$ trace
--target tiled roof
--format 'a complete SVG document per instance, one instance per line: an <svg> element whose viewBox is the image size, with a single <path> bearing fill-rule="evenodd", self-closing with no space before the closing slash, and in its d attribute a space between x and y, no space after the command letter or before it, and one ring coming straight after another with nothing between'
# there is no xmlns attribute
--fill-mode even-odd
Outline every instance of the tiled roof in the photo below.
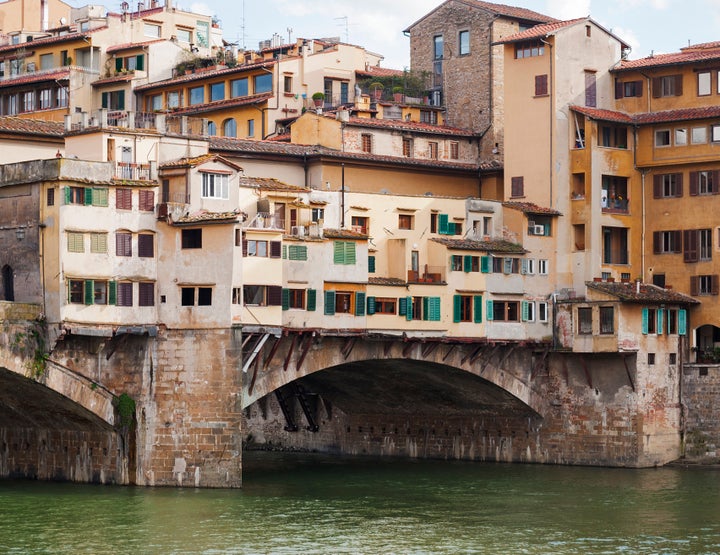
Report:
<svg viewBox="0 0 720 555"><path fill-rule="evenodd" d="M140 48L153 44L163 42L167 42L167 39L155 39L146 41L134 43L128 43L117 45L111 46L106 49L106 53L111 53L115 52Z"/></svg>
<svg viewBox="0 0 720 555"><path fill-rule="evenodd" d="M560 212L551 208L542 207L533 203L527 202L518 202L511 201L503 203L503 206L517 210L527 214L557 216L563 215Z"/></svg>
<svg viewBox="0 0 720 555"><path fill-rule="evenodd" d="M56 137L63 137L64 133L64 124L60 122L54 122L8 116L0 117L0 132L11 133L45 135Z"/></svg>
<svg viewBox="0 0 720 555"><path fill-rule="evenodd" d="M324 228L323 233L324 237L328 238L337 239L367 239L367 235L350 230L332 229Z"/></svg>
<svg viewBox="0 0 720 555"><path fill-rule="evenodd" d="M361 78L384 77L402 77L405 71L396 69L384 68L376 66L369 66L364 70L356 70L356 77Z"/></svg>
<svg viewBox="0 0 720 555"><path fill-rule="evenodd" d="M210 136L210 149L215 150L230 151L254 154L260 153L302 156L316 153L320 150L327 150L320 147L268 141L243 139L228 137Z"/></svg>
<svg viewBox="0 0 720 555"><path fill-rule="evenodd" d="M720 117L720 105L713 105L694 108L690 108L644 113L628 114L623 112L585 107L581 106L570 106L571 109L597 120L615 122L636 125L642 125L714 118Z"/></svg>
<svg viewBox="0 0 720 555"><path fill-rule="evenodd" d="M56 81L68 79L70 75L70 67L66 67L51 71L43 71L35 73L27 73L6 78L2 82L3 87L15 86L18 85L32 83L47 81Z"/></svg>
<svg viewBox="0 0 720 555"><path fill-rule="evenodd" d="M238 221L239 213L235 212L211 212L203 210L197 212L191 213L174 220L172 223L179 225L209 222L216 223L234 223Z"/></svg>
<svg viewBox="0 0 720 555"><path fill-rule="evenodd" d="M163 169L193 167L195 167L209 161L217 161L234 168L239 171L243 169L236 164L219 155L213 153L190 158L183 158L162 163L159 168Z"/></svg>
<svg viewBox="0 0 720 555"><path fill-rule="evenodd" d="M291 134L290 133L286 133L284 134L276 135L268 138L267 140L269 141L280 142L290 142L291 138Z"/></svg>
<svg viewBox="0 0 720 555"><path fill-rule="evenodd" d="M390 129L404 131L411 131L432 134L472 137L478 135L471 130L447 126L443 126L426 123L408 121L370 118L350 117L346 125L360 127ZM334 119L335 115L329 114L325 116Z"/></svg>
<svg viewBox="0 0 720 555"><path fill-rule="evenodd" d="M64 35L46 37L42 38L35 38L31 43L24 42L17 44L11 44L3 46L0 46L0 54L8 52L12 52L21 48L28 49L57 43L81 40L88 38L88 33L95 32L100 29L108 29L104 26L100 28L81 33L72 33Z"/></svg>
<svg viewBox="0 0 720 555"><path fill-rule="evenodd" d="M584 17L565 21L554 21L549 23L537 25L529 29L523 31L503 38L493 44L500 44L516 42L542 38L555 33L557 30L571 26L581 21L585 21L588 19Z"/></svg>
<svg viewBox="0 0 720 555"><path fill-rule="evenodd" d="M255 188L267 191L288 192L294 192L299 193L304 192L308 192L311 190L306 188L284 183L274 178L255 177L241 176L238 184L242 187L248 187Z"/></svg>
<svg viewBox="0 0 720 555"><path fill-rule="evenodd" d="M136 88L136 91L141 92L160 88L164 88L172 85L185 83L191 81L205 80L218 77L239 73L273 65L277 62L274 60L263 60L262 62L241 65L219 69L202 71L150 83Z"/></svg>
<svg viewBox="0 0 720 555"><path fill-rule="evenodd" d="M487 2L479 0L458 0L462 3L471 8L480 8L497 15L509 18L540 23L548 23L556 20L550 17L528 9L512 6ZM439 6L408 27L405 32L409 31L413 27L432 13L441 7L444 3Z"/></svg>
<svg viewBox="0 0 720 555"><path fill-rule="evenodd" d="M106 78L97 80L92 82L91 85L94 87L99 87L110 84L126 82L132 81L134 77L134 72L126 72L128 73L123 73Z"/></svg>
<svg viewBox="0 0 720 555"><path fill-rule="evenodd" d="M641 284L639 293L635 283L597 282L586 282L587 288L615 296L623 302L642 303L653 303L657 304L664 303L691 304L697 304L700 302L689 296L670 290L661 288L651 284Z"/></svg>
<svg viewBox="0 0 720 555"><path fill-rule="evenodd" d="M647 57L634 60L623 60L612 71L620 72L634 70L644 68L670 66L720 60L720 43L714 42L682 48L680 52L664 54L655 54Z"/></svg>
<svg viewBox="0 0 720 555"><path fill-rule="evenodd" d="M398 286L404 286L408 283L401 278L378 277L373 276L368 278L368 284L373 285Z"/></svg>
<svg viewBox="0 0 720 555"><path fill-rule="evenodd" d="M237 107L256 104L260 104L266 102L272 97L272 93L263 93L257 95L227 99L213 102L190 106L173 110L172 114L184 114L189 113L194 114L212 112L216 110L223 110L232 107Z"/></svg>
<svg viewBox="0 0 720 555"><path fill-rule="evenodd" d="M444 245L450 249L476 251L504 253L507 254L523 254L527 252L521 245L507 241L498 239L493 239L486 241L481 241L465 239L458 239L438 237L434 237L430 240Z"/></svg>

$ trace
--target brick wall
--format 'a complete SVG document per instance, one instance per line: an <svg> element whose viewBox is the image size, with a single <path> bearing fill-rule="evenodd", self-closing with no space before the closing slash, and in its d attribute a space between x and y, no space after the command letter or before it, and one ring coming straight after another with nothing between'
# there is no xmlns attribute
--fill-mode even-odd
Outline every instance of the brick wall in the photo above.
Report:
<svg viewBox="0 0 720 555"><path fill-rule="evenodd" d="M720 459L718 452L720 445L720 405L716 402L720 395L720 366L700 365L693 365L684 367L682 378L682 399L684 414L684 459L689 461L706 463L711 462L717 463Z"/></svg>

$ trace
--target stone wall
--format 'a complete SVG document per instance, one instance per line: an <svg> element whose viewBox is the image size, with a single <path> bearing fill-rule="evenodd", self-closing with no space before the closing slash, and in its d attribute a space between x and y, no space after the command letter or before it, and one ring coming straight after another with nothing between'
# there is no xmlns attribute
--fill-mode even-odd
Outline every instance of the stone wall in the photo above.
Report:
<svg viewBox="0 0 720 555"><path fill-rule="evenodd" d="M720 396L720 365L689 365L684 367L682 375L682 402L684 414L684 459L691 462L710 463L720 462L720 456L718 452L720 445L720 405L717 401Z"/></svg>

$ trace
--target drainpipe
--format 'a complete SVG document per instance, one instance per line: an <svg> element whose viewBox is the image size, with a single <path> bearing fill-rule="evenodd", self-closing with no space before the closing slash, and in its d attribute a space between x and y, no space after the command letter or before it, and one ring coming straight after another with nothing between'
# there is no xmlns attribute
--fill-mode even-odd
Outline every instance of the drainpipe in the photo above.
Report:
<svg viewBox="0 0 720 555"><path fill-rule="evenodd" d="M649 172L648 168L640 170L641 176L641 217L642 221L641 228L641 275L644 282L646 278L645 274L646 268L645 252L646 242L646 202L645 198L646 188L646 176Z"/></svg>
<svg viewBox="0 0 720 555"><path fill-rule="evenodd" d="M550 108L549 142L550 153L549 160L549 207L554 208L553 197L553 165L554 161L553 154L553 127L555 119L554 116L554 89L553 85L554 81L553 66L553 53L552 51L553 45L543 39L540 39L542 43L548 46L549 54L549 72L548 87L549 99L551 103Z"/></svg>
<svg viewBox="0 0 720 555"><path fill-rule="evenodd" d="M343 161L341 164L341 229L345 229L345 164Z"/></svg>

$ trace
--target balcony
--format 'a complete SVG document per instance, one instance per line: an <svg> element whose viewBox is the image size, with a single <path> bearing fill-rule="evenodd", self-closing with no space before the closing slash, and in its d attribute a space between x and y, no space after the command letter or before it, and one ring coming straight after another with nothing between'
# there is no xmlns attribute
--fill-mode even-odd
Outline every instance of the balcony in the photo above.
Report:
<svg viewBox="0 0 720 555"><path fill-rule="evenodd" d="M245 225L245 229L264 229L284 231L285 229L285 220L274 214L259 212L252 219L249 223Z"/></svg>
<svg viewBox="0 0 720 555"><path fill-rule="evenodd" d="M445 267L439 266L431 266L425 265L424 269L420 271L409 269L407 272L407 283L413 283L438 284L445 284Z"/></svg>
<svg viewBox="0 0 720 555"><path fill-rule="evenodd" d="M114 179L121 179L137 181L149 181L153 179L151 172L151 168L150 164L140 164L125 162L116 162L115 166L114 175Z"/></svg>
<svg viewBox="0 0 720 555"><path fill-rule="evenodd" d="M623 198L617 198L615 199L603 199L602 212L609 214L629 214L629 199Z"/></svg>

